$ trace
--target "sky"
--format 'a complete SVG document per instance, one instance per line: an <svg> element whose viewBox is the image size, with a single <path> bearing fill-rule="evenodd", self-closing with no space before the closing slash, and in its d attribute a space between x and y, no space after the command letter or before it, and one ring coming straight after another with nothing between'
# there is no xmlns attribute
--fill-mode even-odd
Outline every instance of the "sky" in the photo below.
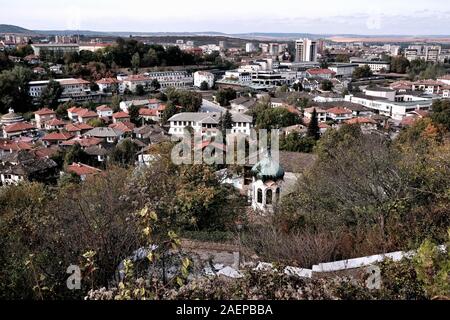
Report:
<svg viewBox="0 0 450 320"><path fill-rule="evenodd" d="M284 0L280 1L268 0L173 0L146 1L142 0L43 0L38 1L28 0L0 0L0 24L11 24L34 30L63 30L68 29L77 30L163 32L190 32L213 31L228 33L270 32L285 33L346 34L380 35L387 34L422 35L450 35L450 0L313 0Z"/></svg>

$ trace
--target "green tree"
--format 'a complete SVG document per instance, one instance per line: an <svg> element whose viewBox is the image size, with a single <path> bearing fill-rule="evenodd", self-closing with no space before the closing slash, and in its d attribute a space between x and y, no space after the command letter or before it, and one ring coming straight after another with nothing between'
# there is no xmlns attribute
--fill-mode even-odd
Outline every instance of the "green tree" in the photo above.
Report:
<svg viewBox="0 0 450 320"><path fill-rule="evenodd" d="M320 130L319 125L317 112L315 108L314 109L311 118L311 119L308 125L308 136L316 140L319 140L320 138Z"/></svg>
<svg viewBox="0 0 450 320"><path fill-rule="evenodd" d="M40 99L40 104L42 107L47 106L51 108L52 109L56 109L58 106L58 102L63 92L63 89L59 82L52 80L51 80L47 86L42 92Z"/></svg>
<svg viewBox="0 0 450 320"><path fill-rule="evenodd" d="M391 60L391 72L403 74L407 73L410 63L408 59L403 56L396 56L398 57L393 57Z"/></svg>
<svg viewBox="0 0 450 320"><path fill-rule="evenodd" d="M138 74L138 70L140 66L141 62L140 56L138 52L136 52L132 57L131 61L131 65L133 69L134 73Z"/></svg>
<svg viewBox="0 0 450 320"><path fill-rule="evenodd" d="M94 118L96 119L91 119L86 123L89 125L95 128L98 127L104 127L106 126L105 122L101 119L99 118Z"/></svg>
<svg viewBox="0 0 450 320"><path fill-rule="evenodd" d="M223 114L223 112L220 117L218 127L221 131L224 137L226 136L226 131L232 129L233 125L233 121L232 116L229 110L225 110L227 111Z"/></svg>
<svg viewBox="0 0 450 320"><path fill-rule="evenodd" d="M281 137L280 142L280 150L285 151L292 152L296 152L311 153L313 150L316 143L315 139L310 137L302 137L297 131L292 133Z"/></svg>
<svg viewBox="0 0 450 320"><path fill-rule="evenodd" d="M111 107L113 110L113 112L119 112L120 110L120 103L122 100L120 96L118 95L113 95L111 102Z"/></svg>
<svg viewBox="0 0 450 320"><path fill-rule="evenodd" d="M237 95L236 91L234 89L230 88L225 88L227 89L220 89L220 90L216 92L215 97L217 102L222 106L228 106L230 105L230 101L236 99Z"/></svg>
<svg viewBox="0 0 450 320"><path fill-rule="evenodd" d="M161 120L163 124L167 124L169 119L179 112L178 108L171 102L169 102L168 104L167 102L166 108L163 112L162 115Z"/></svg>
<svg viewBox="0 0 450 320"><path fill-rule="evenodd" d="M137 87L136 88L135 91L136 95L141 96L145 95L145 90L143 85L139 84L135 86Z"/></svg>
<svg viewBox="0 0 450 320"><path fill-rule="evenodd" d="M205 81L203 81L200 86L200 90L205 91L209 90L209 86L207 82Z"/></svg>
<svg viewBox="0 0 450 320"><path fill-rule="evenodd" d="M32 77L31 71L27 68L16 66L11 70L4 70L0 75L0 113L7 113L9 108L13 108L17 112L25 112L29 111L31 107L30 103L31 103L28 91L28 84Z"/></svg>
<svg viewBox="0 0 450 320"><path fill-rule="evenodd" d="M151 83L151 88L152 86L153 90L157 91L158 90L162 87L161 86L158 80L157 79L153 79Z"/></svg>
<svg viewBox="0 0 450 320"><path fill-rule="evenodd" d="M269 130L273 129L277 129L294 125L299 124L300 120L299 116L295 114L290 112L286 109L282 108L268 108L261 112L256 114L256 125L258 129L265 129Z"/></svg>
<svg viewBox="0 0 450 320"><path fill-rule="evenodd" d="M140 124L140 116L139 112L140 108L134 105L131 105L128 110L130 118L130 121L135 124L138 125Z"/></svg>
<svg viewBox="0 0 450 320"><path fill-rule="evenodd" d="M64 161L66 165L72 165L73 163L77 163L79 162L84 164L88 164L89 162L89 156L82 148L79 144L75 144L68 149L65 155Z"/></svg>
<svg viewBox="0 0 450 320"><path fill-rule="evenodd" d="M443 126L449 131L450 131L450 101L448 100L437 100L433 102L432 109L431 117L434 122Z"/></svg>
<svg viewBox="0 0 450 320"><path fill-rule="evenodd" d="M326 91L331 91L333 88L333 83L329 80L324 80L321 84L321 90Z"/></svg>
<svg viewBox="0 0 450 320"><path fill-rule="evenodd" d="M368 65L365 65L361 67L357 67L353 73L353 78L358 79L363 78L367 78L373 76L373 72L372 71Z"/></svg>
<svg viewBox="0 0 450 320"><path fill-rule="evenodd" d="M136 160L136 155L139 150L137 145L136 144L136 143L129 139L125 139L116 145L112 153L112 161L122 166L127 166L134 165Z"/></svg>

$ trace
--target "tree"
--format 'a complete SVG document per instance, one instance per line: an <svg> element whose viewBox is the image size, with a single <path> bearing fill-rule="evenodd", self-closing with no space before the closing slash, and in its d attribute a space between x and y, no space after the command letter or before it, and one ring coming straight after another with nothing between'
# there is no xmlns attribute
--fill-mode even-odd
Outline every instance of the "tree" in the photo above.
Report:
<svg viewBox="0 0 450 320"><path fill-rule="evenodd" d="M153 79L151 83L151 88L152 86L153 90L157 91L158 90L162 87L161 86L158 80L157 79Z"/></svg>
<svg viewBox="0 0 450 320"><path fill-rule="evenodd" d="M222 106L228 106L230 105L230 101L236 99L237 95L236 91L234 89L230 88L225 88L227 89L220 89L220 90L216 92L215 97L216 101Z"/></svg>
<svg viewBox="0 0 450 320"><path fill-rule="evenodd" d="M63 92L63 89L59 82L52 80L51 80L47 86L42 92L40 99L40 104L42 107L47 106L51 108L52 109L56 109L58 105L58 102Z"/></svg>
<svg viewBox="0 0 450 320"><path fill-rule="evenodd" d="M130 121L136 125L139 125L140 123L140 116L139 112L140 108L134 105L131 105L128 110L129 115L130 117Z"/></svg>
<svg viewBox="0 0 450 320"><path fill-rule="evenodd" d="M320 138L320 130L319 125L317 112L315 108L314 109L311 118L311 119L308 125L308 136L316 140L319 140Z"/></svg>
<svg viewBox="0 0 450 320"><path fill-rule="evenodd" d="M396 56L398 57L393 57L391 60L391 72L403 74L407 73L410 63L408 59L403 56Z"/></svg>
<svg viewBox="0 0 450 320"><path fill-rule="evenodd" d="M292 126L300 123L300 119L299 116L283 108L268 108L256 114L256 125L258 129L265 129L269 130Z"/></svg>
<svg viewBox="0 0 450 320"><path fill-rule="evenodd" d="M140 66L141 62L140 56L138 52L137 52L132 56L131 65L132 66L134 73L138 74L137 73Z"/></svg>
<svg viewBox="0 0 450 320"><path fill-rule="evenodd" d="M122 99L121 98L119 95L113 95L111 102L111 107L113 110L113 112L117 112L120 111L120 103Z"/></svg>
<svg viewBox="0 0 450 320"><path fill-rule="evenodd" d="M353 73L353 78L358 79L363 78L367 78L373 76L373 72L372 71L368 65L365 65L361 67L357 67Z"/></svg>
<svg viewBox="0 0 450 320"><path fill-rule="evenodd" d="M81 147L78 143L69 148L65 156L64 161L66 165L71 165L74 163L78 163L78 162L86 164L88 164L89 160L89 156Z"/></svg>
<svg viewBox="0 0 450 320"><path fill-rule="evenodd" d="M292 152L296 152L311 153L313 150L316 143L315 139L310 137L302 137L297 131L292 133L281 137L280 142L280 150L285 151Z"/></svg>
<svg viewBox="0 0 450 320"><path fill-rule="evenodd" d="M321 90L326 91L331 91L333 88L333 83L329 80L324 80L321 84Z"/></svg>
<svg viewBox="0 0 450 320"><path fill-rule="evenodd" d="M106 126L105 122L101 119L99 118L94 118L96 119L91 119L86 123L89 125L95 128L98 127L104 127Z"/></svg>
<svg viewBox="0 0 450 320"><path fill-rule="evenodd" d="M0 113L7 113L9 108L13 108L17 112L27 112L31 107L30 102L31 104L28 88L28 84L32 77L30 69L19 66L15 66L12 70L4 70L0 75Z"/></svg>
<svg viewBox="0 0 450 320"><path fill-rule="evenodd" d="M448 100L437 100L433 102L432 109L431 117L434 122L443 126L449 131L450 131L450 101Z"/></svg>
<svg viewBox="0 0 450 320"><path fill-rule="evenodd" d="M117 163L118 165L125 166L134 165L136 161L136 155L139 150L135 142L129 139L125 139L116 145L112 153L111 157L113 162Z"/></svg>
<svg viewBox="0 0 450 320"><path fill-rule="evenodd" d="M221 131L224 137L226 137L226 131L232 129L233 125L233 121L232 116L229 110L226 110L225 114L222 113L220 117L218 127Z"/></svg>
<svg viewBox="0 0 450 320"><path fill-rule="evenodd" d="M142 96L145 95L145 90L143 86L144 85L139 84L137 85L136 86L135 92L138 96Z"/></svg>
<svg viewBox="0 0 450 320"><path fill-rule="evenodd" d="M171 102L167 103L166 107L162 114L161 120L163 124L167 124L169 119L179 112L179 111L175 105Z"/></svg>
<svg viewBox="0 0 450 320"><path fill-rule="evenodd" d="M209 90L209 86L207 82L205 81L203 81L200 86L200 90L205 91Z"/></svg>

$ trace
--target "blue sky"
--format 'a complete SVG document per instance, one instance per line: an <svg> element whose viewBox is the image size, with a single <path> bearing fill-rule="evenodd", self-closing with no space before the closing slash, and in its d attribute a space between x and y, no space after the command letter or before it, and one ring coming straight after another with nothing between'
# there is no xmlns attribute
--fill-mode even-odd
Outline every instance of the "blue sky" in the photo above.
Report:
<svg viewBox="0 0 450 320"><path fill-rule="evenodd" d="M185 32L214 31L233 33L260 32L313 33L393 34L429 35L450 34L450 2L446 0L328 0L309 1L299 0L268 1L264 0L168 0L164 1L122 0L42 0L38 1L18 0L0 0L1 16L0 23L12 24L31 29L75 29L109 31Z"/></svg>

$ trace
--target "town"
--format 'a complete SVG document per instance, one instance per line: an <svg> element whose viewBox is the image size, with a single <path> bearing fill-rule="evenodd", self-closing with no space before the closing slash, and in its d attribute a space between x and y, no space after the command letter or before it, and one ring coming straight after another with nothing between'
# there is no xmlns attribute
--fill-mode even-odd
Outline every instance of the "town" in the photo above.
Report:
<svg viewBox="0 0 450 320"><path fill-rule="evenodd" d="M167 300L240 300L380 299L384 300L449 299L448 255L450 212L450 37L304 35L199 33L158 34L81 31L35 31L11 25L0 25L0 237L0 299ZM65 283L70 274L80 289L72 291ZM194 154L198 151L217 160L210 162ZM199 311L211 309L183 306Z"/></svg>

